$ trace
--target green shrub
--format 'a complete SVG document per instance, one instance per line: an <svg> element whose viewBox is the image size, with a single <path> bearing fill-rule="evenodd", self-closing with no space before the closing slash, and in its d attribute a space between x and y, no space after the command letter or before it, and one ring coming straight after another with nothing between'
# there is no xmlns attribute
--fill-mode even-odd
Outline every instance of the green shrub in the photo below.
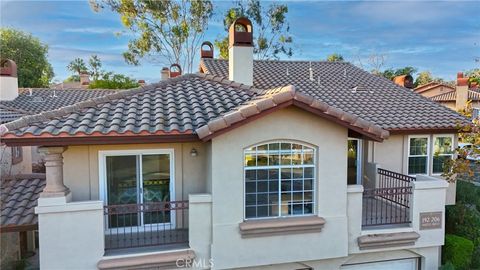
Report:
<svg viewBox="0 0 480 270"><path fill-rule="evenodd" d="M474 246L472 241L468 239L455 235L447 234L445 238L445 244L443 248L443 259L442 257L443 262L451 262L456 270L465 270L469 269L471 263Z"/></svg>
<svg viewBox="0 0 480 270"><path fill-rule="evenodd" d="M441 266L439 270L455 270L455 268L453 264L449 261L448 262Z"/></svg>

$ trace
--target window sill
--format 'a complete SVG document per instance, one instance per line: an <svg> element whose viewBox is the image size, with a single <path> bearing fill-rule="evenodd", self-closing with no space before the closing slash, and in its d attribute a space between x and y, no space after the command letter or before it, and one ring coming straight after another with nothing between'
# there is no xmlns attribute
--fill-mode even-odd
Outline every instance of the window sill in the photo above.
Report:
<svg viewBox="0 0 480 270"><path fill-rule="evenodd" d="M279 235L307 233L320 232L325 223L325 219L317 216L308 216L306 217L293 217L269 219L257 220L248 220L239 224L239 228L242 238L262 237Z"/></svg>

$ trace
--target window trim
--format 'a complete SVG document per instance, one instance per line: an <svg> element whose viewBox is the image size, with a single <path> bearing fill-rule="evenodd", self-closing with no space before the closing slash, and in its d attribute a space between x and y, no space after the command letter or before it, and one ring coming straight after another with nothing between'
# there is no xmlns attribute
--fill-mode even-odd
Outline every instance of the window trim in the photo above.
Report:
<svg viewBox="0 0 480 270"><path fill-rule="evenodd" d="M98 157L99 173L98 177L99 191L98 195L100 200L103 202L103 205L107 205L108 199L107 191L106 162L106 156L137 156L148 155L165 154L169 154L170 158L170 201L175 201L176 197L175 190L175 160L174 151L173 147L168 149L149 149L127 150L104 150L98 151ZM176 220L175 214L173 211L171 222L172 226L175 226ZM146 226L145 228L147 231L154 230L153 226ZM109 228L105 233L111 233L116 229ZM141 172L140 174L140 179L136 180L143 183L143 177ZM140 226L128 227L123 227L127 229L139 227ZM137 203L143 203L143 196L141 196L141 202ZM140 164L141 167L141 161Z"/></svg>
<svg viewBox="0 0 480 270"><path fill-rule="evenodd" d="M357 163L357 175L356 184L358 185L362 185L363 183L363 140L358 138L348 137L347 141L347 145L348 147L348 142L349 140L353 140L357 141L358 145L357 146L357 159L356 157ZM348 154L348 148L347 150L347 156Z"/></svg>
<svg viewBox="0 0 480 270"><path fill-rule="evenodd" d="M317 216L317 196L316 192L317 174L317 149L314 145L299 141L291 140L270 140L248 146L244 148L242 153L243 179L243 220L246 221L264 220L273 219L291 218L302 217ZM309 167L313 168L312 195L312 213L309 214L293 215L284 216L280 215L281 211L280 210L281 204L278 205L279 209L279 215L275 216L258 217L250 218L246 218L246 184L245 173L247 170L260 169L266 169L299 168L305 168ZM264 166L257 166L247 167L245 163L245 157L247 149L264 145L272 144L275 143L283 143L298 144L303 146L308 147L313 150L313 164L306 165L286 165ZM279 173L278 185L278 189L279 203L281 200L281 173Z"/></svg>
<svg viewBox="0 0 480 270"><path fill-rule="evenodd" d="M434 147L435 142L436 138L441 138L448 137L452 139L451 149L452 153L450 154L439 154L439 156L450 156L453 160L454 158L454 152L455 146L454 148L455 140L455 136L452 134L434 134L433 136L431 149L432 161L431 175L437 176L442 175L442 171L441 173L437 173L433 172L433 159L435 158Z"/></svg>
<svg viewBox="0 0 480 270"><path fill-rule="evenodd" d="M431 148L430 143L431 145L430 135L409 135L408 138L407 159L407 173L409 176L424 175L429 175L431 171L430 166L431 152ZM414 138L426 138L427 140L427 144L426 159L427 157L426 164L426 172L424 173L411 174L409 171L410 159L410 157L423 157L426 155L411 155L410 153L411 143L411 139L413 139Z"/></svg>
<svg viewBox="0 0 480 270"><path fill-rule="evenodd" d="M11 161L12 165L15 165L21 163L23 160L23 150L22 146L13 146L9 149L11 149ZM18 150L19 155L14 155L14 154L17 148Z"/></svg>

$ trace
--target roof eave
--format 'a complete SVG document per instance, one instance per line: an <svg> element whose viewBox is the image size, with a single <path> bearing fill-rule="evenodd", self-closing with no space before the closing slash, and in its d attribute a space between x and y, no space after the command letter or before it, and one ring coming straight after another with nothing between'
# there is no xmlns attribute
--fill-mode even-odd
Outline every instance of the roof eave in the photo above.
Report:
<svg viewBox="0 0 480 270"><path fill-rule="evenodd" d="M137 144L160 143L173 143L192 142L199 141L198 135L191 133L185 134L163 135L142 135L134 136L130 135L126 136L116 135L94 136L55 136L44 137L38 136L8 137L2 139L2 142L8 146L58 146L81 145L100 145Z"/></svg>

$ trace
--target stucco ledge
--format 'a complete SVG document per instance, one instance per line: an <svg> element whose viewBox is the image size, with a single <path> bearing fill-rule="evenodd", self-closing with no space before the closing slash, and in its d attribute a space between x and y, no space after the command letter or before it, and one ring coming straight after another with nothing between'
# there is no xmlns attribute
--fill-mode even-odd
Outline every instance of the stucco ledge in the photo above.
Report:
<svg viewBox="0 0 480 270"><path fill-rule="evenodd" d="M239 230L242 238L247 238L271 236L279 235L292 234L309 233L320 232L325 223L325 219L317 216L309 216L307 217L295 217L281 218L257 220L248 220L239 224Z"/></svg>
<svg viewBox="0 0 480 270"><path fill-rule="evenodd" d="M358 237L357 241L358 245L361 250L368 249L380 249L388 247L407 246L414 245L416 241L420 236L417 232L399 232L397 233L373 234L366 235Z"/></svg>
<svg viewBox="0 0 480 270"><path fill-rule="evenodd" d="M196 257L194 251L190 250L181 250L177 251L166 252L144 255L132 256L116 258L105 258L101 260L97 263L98 270L117 269L162 269L169 269L178 268L176 263L180 260L182 262L192 260Z"/></svg>

